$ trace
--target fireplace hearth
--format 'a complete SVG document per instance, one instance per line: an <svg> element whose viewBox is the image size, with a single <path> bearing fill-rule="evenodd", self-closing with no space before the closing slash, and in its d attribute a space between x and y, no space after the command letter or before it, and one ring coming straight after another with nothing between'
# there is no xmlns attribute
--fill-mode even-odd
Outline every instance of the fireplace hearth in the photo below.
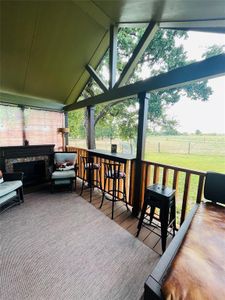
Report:
<svg viewBox="0 0 225 300"><path fill-rule="evenodd" d="M13 168L14 172L24 172L24 185L31 185L41 183L45 181L47 176L46 177L46 173L45 160L39 160L37 161L21 162L13 164Z"/></svg>

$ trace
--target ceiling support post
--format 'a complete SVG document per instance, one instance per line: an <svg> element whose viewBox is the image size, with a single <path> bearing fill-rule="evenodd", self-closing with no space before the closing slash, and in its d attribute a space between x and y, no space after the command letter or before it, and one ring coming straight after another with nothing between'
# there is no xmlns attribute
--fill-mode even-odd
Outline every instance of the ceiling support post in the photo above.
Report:
<svg viewBox="0 0 225 300"><path fill-rule="evenodd" d="M110 38L109 57L109 89L111 89L114 87L116 80L117 59L117 37L118 27L114 25L111 25L110 28Z"/></svg>
<svg viewBox="0 0 225 300"><path fill-rule="evenodd" d="M69 128L68 111L67 113L65 110L64 115L65 128ZM67 131L65 134L65 146L68 146L69 142L69 134Z"/></svg>
<svg viewBox="0 0 225 300"><path fill-rule="evenodd" d="M88 149L94 149L96 148L95 141L95 126L94 117L95 107L93 106L88 106L87 109L87 114L88 118L87 123L87 143Z"/></svg>
<svg viewBox="0 0 225 300"><path fill-rule="evenodd" d="M22 135L23 145L26 146L28 142L27 140L26 133L26 127L25 112L25 106L21 105L22 106L19 106L21 110L22 118Z"/></svg>
<svg viewBox="0 0 225 300"><path fill-rule="evenodd" d="M141 197L142 177L142 159L144 158L145 148L145 136L147 128L148 103L149 96L150 95L145 92L138 94L139 102L139 111L138 122L137 143L136 157L135 166L135 171L134 192L134 198L132 214L135 216L137 216L141 208L141 200L140 195Z"/></svg>

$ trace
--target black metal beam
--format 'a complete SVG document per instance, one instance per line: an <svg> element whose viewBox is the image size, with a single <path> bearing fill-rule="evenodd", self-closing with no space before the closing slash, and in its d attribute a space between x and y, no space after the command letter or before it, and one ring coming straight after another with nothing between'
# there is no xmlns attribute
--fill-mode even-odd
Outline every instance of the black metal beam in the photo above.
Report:
<svg viewBox="0 0 225 300"><path fill-rule="evenodd" d="M158 25L154 22L150 22L145 31L139 42L135 48L132 55L129 60L127 64L125 66L121 74L119 79L114 86L119 87L125 84L128 80L135 68L139 60L150 43L158 29Z"/></svg>
<svg viewBox="0 0 225 300"><path fill-rule="evenodd" d="M211 33L224 34L225 32L225 27L217 27L219 28L211 27L210 28L208 27L203 28L197 27L175 27L177 28L171 27L167 27L164 29L179 30L184 31L188 31L205 32Z"/></svg>
<svg viewBox="0 0 225 300"><path fill-rule="evenodd" d="M91 76L102 90L104 92L108 91L108 89L104 82L103 81L93 68L89 65L86 65L86 69L89 73Z"/></svg>
<svg viewBox="0 0 225 300"><path fill-rule="evenodd" d="M88 130L87 135L88 149L95 149L95 139L93 131L94 131L94 115L95 107L93 106L89 106L87 107L88 119Z"/></svg>
<svg viewBox="0 0 225 300"><path fill-rule="evenodd" d="M225 54L221 54L216 56L178 68L163 74L141 81L125 86L119 88L115 88L103 94L98 95L87 99L64 107L65 110L72 110L81 108L106 102L127 98L131 96L136 95L142 92L149 91L156 91L179 87L199 80L203 80L216 77L221 76L225 74Z"/></svg>
<svg viewBox="0 0 225 300"><path fill-rule="evenodd" d="M160 22L159 24L160 28L166 29L181 30L187 31L189 30L193 31L208 32L221 33L225 33L225 19L220 19L222 20L202 20L188 21L168 22Z"/></svg>
<svg viewBox="0 0 225 300"><path fill-rule="evenodd" d="M138 122L137 143L137 149L136 154L135 169L134 200L132 213L136 216L137 216L140 210L140 198L142 182L142 159L144 159L145 145L145 136L147 128L147 124L148 104L149 95L144 92L138 95L139 101L139 111Z"/></svg>
<svg viewBox="0 0 225 300"><path fill-rule="evenodd" d="M109 57L109 89L111 89L114 87L116 80L117 59L117 35L118 27L114 25L111 25L110 28L110 38Z"/></svg>
<svg viewBox="0 0 225 300"><path fill-rule="evenodd" d="M180 30L184 30L184 31L188 30L192 31L209 32L220 33L224 33L225 31L225 19L218 19L216 20L199 20L179 21L164 21L159 23L159 27L165 29ZM118 23L119 28L120 27L142 27L148 23L147 21L145 22L142 21L138 22L122 22Z"/></svg>

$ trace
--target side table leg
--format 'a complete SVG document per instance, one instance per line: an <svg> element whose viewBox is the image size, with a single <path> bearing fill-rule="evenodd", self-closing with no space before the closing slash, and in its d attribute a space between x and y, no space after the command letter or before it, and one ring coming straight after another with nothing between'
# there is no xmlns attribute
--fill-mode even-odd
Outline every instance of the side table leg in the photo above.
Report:
<svg viewBox="0 0 225 300"><path fill-rule="evenodd" d="M140 232L144 217L147 207L147 202L145 201L143 205L142 212L141 210L141 215L139 221L137 229L138 227L138 230L136 236L137 237L138 237Z"/></svg>
<svg viewBox="0 0 225 300"><path fill-rule="evenodd" d="M165 205L164 207L160 209L160 213L161 229L162 246L162 251L165 252L166 248L167 233L168 221L168 217L169 209L168 205Z"/></svg>

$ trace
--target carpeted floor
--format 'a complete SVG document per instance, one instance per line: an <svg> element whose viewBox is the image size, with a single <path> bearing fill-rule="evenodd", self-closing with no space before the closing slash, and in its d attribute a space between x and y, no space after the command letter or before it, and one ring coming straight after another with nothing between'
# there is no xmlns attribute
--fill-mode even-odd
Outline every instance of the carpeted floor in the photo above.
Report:
<svg viewBox="0 0 225 300"><path fill-rule="evenodd" d="M143 293L143 288L145 280L159 259L158 255L122 228L76 194L66 193L47 194L33 193L26 196L24 204L8 210L0 216L1 249L0 254L0 274L1 282L0 299L8 300L43 299L91 299L95 300L106 299L130 299L139 299Z"/></svg>

